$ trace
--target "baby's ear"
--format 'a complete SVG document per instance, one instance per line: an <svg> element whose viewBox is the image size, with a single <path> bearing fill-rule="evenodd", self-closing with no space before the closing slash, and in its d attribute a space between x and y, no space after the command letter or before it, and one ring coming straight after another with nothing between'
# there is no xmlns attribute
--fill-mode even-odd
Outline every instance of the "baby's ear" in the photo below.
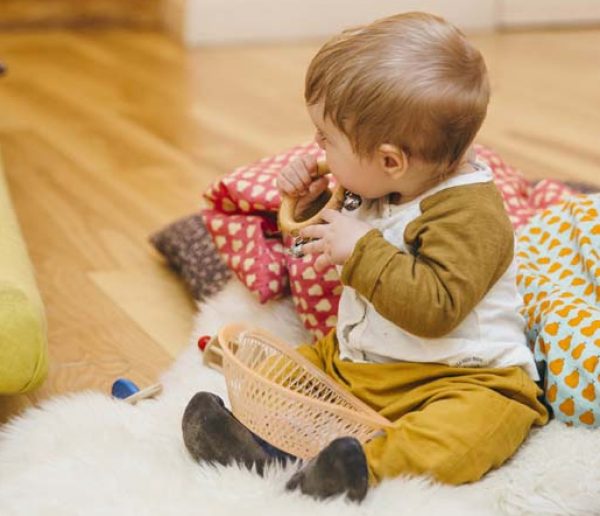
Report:
<svg viewBox="0 0 600 516"><path fill-rule="evenodd" d="M396 179L402 176L408 170L408 157L405 151L392 144L381 144L378 150L380 165L385 173L392 178Z"/></svg>

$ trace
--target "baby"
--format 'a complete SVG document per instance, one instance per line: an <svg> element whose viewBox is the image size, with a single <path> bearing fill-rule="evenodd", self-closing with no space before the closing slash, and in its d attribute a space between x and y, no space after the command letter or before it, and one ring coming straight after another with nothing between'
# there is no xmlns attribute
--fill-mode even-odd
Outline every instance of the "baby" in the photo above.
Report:
<svg viewBox="0 0 600 516"><path fill-rule="evenodd" d="M476 159L470 147L485 117L489 98L487 72L482 56L455 27L435 16L408 12L342 33L327 43L312 60L307 73L305 95L308 111L316 128L316 141L325 152L331 173L345 189L360 198L356 210L328 211L322 216L327 223L306 227L300 235L310 240L302 251L319 255L315 266L337 265L343 285L336 330L313 345L297 348L305 357L363 401L395 424L364 445L350 437L337 438L298 470L286 485L319 499L344 493L352 500L361 501L369 486L398 475L428 475L443 483L458 484L475 481L510 458L526 438L532 426L545 424L549 416L539 398L536 366L527 347L515 278L514 234L488 167ZM199 393L190 401L183 419L184 441L196 460L225 464L236 462L256 467L260 473L266 464L291 458L252 434L225 409L221 400L210 393ZM283 170L277 182L282 193L297 197L300 212L324 191L328 181L315 178L317 166L314 158L306 155Z"/></svg>

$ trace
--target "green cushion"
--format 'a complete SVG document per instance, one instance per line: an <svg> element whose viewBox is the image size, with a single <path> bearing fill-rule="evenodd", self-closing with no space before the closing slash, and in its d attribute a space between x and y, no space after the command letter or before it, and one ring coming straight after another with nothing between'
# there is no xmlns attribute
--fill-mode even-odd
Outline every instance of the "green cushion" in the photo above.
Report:
<svg viewBox="0 0 600 516"><path fill-rule="evenodd" d="M9 197L0 159L0 394L26 393L38 386L45 378L48 366L46 321L42 302L36 284L32 268Z"/></svg>

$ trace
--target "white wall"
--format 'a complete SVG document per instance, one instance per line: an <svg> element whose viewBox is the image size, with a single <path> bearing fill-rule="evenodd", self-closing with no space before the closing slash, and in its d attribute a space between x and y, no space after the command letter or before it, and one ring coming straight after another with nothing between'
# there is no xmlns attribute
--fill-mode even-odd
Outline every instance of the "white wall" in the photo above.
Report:
<svg viewBox="0 0 600 516"><path fill-rule="evenodd" d="M524 25L588 23L600 23L600 0L164 0L175 23L169 23L171 29L186 45L219 44L226 43L294 40L325 37L351 26L366 23L377 18L404 11L416 10L437 13L464 29L492 29L498 27L512 27Z"/></svg>
<svg viewBox="0 0 600 516"><path fill-rule="evenodd" d="M498 20L500 26L510 27L534 25L597 24L600 20L600 0L503 0L499 1Z"/></svg>
<svg viewBox="0 0 600 516"><path fill-rule="evenodd" d="M496 17L496 0L308 0L188 0L183 35L186 43L190 45L252 41L292 40L325 37L353 25L363 24L377 18L405 11L416 10L437 13L461 27L470 28L489 28L494 25Z"/></svg>

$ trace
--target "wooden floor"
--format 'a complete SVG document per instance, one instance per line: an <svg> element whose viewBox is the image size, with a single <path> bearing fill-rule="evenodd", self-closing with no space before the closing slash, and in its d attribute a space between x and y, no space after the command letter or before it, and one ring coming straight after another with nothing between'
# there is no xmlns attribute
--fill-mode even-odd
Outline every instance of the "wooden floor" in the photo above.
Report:
<svg viewBox="0 0 600 516"><path fill-rule="evenodd" d="M47 309L51 363L48 383L32 396L0 399L0 419L33 402L55 394L91 388L107 392L116 376L127 376L142 386L152 383L186 344L195 306L174 274L163 265L147 243L147 236L170 221L199 209L202 192L213 179L237 166L310 138L312 129L302 103L303 71L319 44L216 48L185 51L158 33L118 31L0 33L0 57L10 70L0 81L0 145L9 184ZM478 140L494 147L532 178L551 177L600 183L600 30L477 35L474 39L486 56L494 90L489 118Z"/></svg>
<svg viewBox="0 0 600 516"><path fill-rule="evenodd" d="M163 4L162 0L95 0L91 1L73 0L1 0L0 19L0 30L12 30L66 27L131 27L151 29L160 27L162 16Z"/></svg>

